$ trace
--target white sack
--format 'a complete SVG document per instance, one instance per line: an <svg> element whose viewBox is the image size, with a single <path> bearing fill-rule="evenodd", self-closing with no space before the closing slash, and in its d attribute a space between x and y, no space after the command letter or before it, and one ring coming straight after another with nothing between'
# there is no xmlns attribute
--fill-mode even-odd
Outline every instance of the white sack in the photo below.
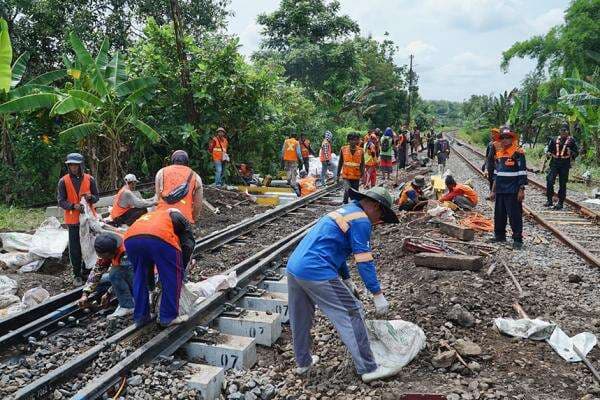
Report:
<svg viewBox="0 0 600 400"><path fill-rule="evenodd" d="M87 202L83 197L80 202L84 207L84 212L80 213L80 239L83 263L87 269L91 269L96 265L97 257L94 247L95 237L103 231L102 224L98 215L93 214Z"/></svg>
<svg viewBox="0 0 600 400"><path fill-rule="evenodd" d="M4 264L8 270L15 270L25 265L40 259L40 257L36 255L31 253L15 252L10 252L12 253L0 254L0 265Z"/></svg>
<svg viewBox="0 0 600 400"><path fill-rule="evenodd" d="M589 332L583 332L571 337L570 337L557 326L548 341L548 344L564 359L569 362L578 362L582 360L573 349L574 345L584 356L588 354L597 343L597 339L595 335Z"/></svg>
<svg viewBox="0 0 600 400"><path fill-rule="evenodd" d="M30 246L32 235L24 233L16 232L5 232L0 234L0 239L2 243L2 249L8 252L18 251L27 252Z"/></svg>
<svg viewBox="0 0 600 400"><path fill-rule="evenodd" d="M216 275L202 281L198 282L188 282L185 286L192 292L197 296L202 297L209 297L217 291L222 290L229 288L235 287L237 284L236 272L232 272L227 275Z"/></svg>
<svg viewBox="0 0 600 400"><path fill-rule="evenodd" d="M27 306L20 302L13 304L4 309L0 309L0 318L4 318L13 314L23 311L27 309Z"/></svg>
<svg viewBox="0 0 600 400"><path fill-rule="evenodd" d="M14 280L4 275L0 275L0 295L15 294L17 291L18 287L18 283Z"/></svg>
<svg viewBox="0 0 600 400"><path fill-rule="evenodd" d="M22 303L29 307L32 307L40 304L50 297L49 292L45 289L41 287L36 287L28 290L24 293L22 299Z"/></svg>
<svg viewBox="0 0 600 400"><path fill-rule="evenodd" d="M37 256L36 259L45 258L55 258L60 259L68 244L68 234L67 230L61 228L60 223L55 217L49 217L41 224L32 237L29 252Z"/></svg>
<svg viewBox="0 0 600 400"><path fill-rule="evenodd" d="M45 260L36 260L24 265L23 266L19 268L18 272L19 274L26 273L35 272L39 270L43 264Z"/></svg>
<svg viewBox="0 0 600 400"><path fill-rule="evenodd" d="M534 340L544 340L550 337L556 326L555 324L538 319L530 320L532 319L514 319L496 318L494 322L497 328L503 333L511 336Z"/></svg>
<svg viewBox="0 0 600 400"><path fill-rule="evenodd" d="M13 294L2 294L4 295L0 295L0 309L3 309L8 307L14 304L20 303L20 301L21 301L19 297Z"/></svg>
<svg viewBox="0 0 600 400"><path fill-rule="evenodd" d="M375 360L377 364L388 368L394 371L393 374L397 374L400 370L416 357L419 352L426 346L426 337L423 331L420 327L413 323L401 320L367 320L366 323L371 347Z"/></svg>

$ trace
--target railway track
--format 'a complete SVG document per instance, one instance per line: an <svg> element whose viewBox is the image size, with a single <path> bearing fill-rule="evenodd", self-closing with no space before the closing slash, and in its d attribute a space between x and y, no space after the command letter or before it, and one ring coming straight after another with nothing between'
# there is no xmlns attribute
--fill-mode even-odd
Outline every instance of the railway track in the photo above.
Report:
<svg viewBox="0 0 600 400"><path fill-rule="evenodd" d="M550 231L564 243L575 251L592 266L600 267L600 215L592 210L569 198L565 199L565 208L559 211L544 207L546 200L546 186L534 177L528 175L528 181L535 190L528 190L523 206L524 212ZM480 175L486 178L479 165L474 162L473 157L480 163L486 157L479 150L450 136L452 149L464 162Z"/></svg>
<svg viewBox="0 0 600 400"><path fill-rule="evenodd" d="M18 351L16 357L16 367L7 368L9 363L0 366L4 373L17 367L23 377L16 385L8 385L12 390L0 389L2 395L12 395L15 399L46 398L60 388L69 393L74 392L72 387L65 389L63 385L68 385L69 377L88 368L96 360L105 358L118 346L128 343L125 347L131 350L117 365L106 370L103 379L93 379L75 398L94 398L100 396L128 371L160 354L171 353L196 334L194 329L198 325L208 325L226 309L246 295L265 295L255 287L264 280L281 278L274 263L299 241L314 222L327 210L339 205L338 199L339 185L332 185L311 195L210 234L197 241L194 258L216 257L222 259L223 268L214 269L211 273L226 273L235 271L239 280L238 286L232 290L221 292L203 302L186 324L157 332L151 326L136 330L134 325L123 326L107 321L104 315L95 313L98 309L80 310L73 298L78 298L81 292L79 288L54 298L51 304L31 310L0 322L0 343L3 350L9 347ZM57 355L51 350L56 347L56 342L77 341L77 336L69 336L68 331L76 331L79 335L100 330L101 335L91 335L65 354ZM28 359L32 355L47 359L49 367L41 373L28 369ZM253 255L239 260L240 253ZM276 220L281 229L274 229L272 224ZM298 213L303 215L302 223L298 223ZM250 239L254 246L250 249L247 244ZM287 217L292 220L288 223L283 223ZM18 385L20 381L27 381L25 385ZM283 312L281 303L277 311ZM282 318L287 319L287 311Z"/></svg>

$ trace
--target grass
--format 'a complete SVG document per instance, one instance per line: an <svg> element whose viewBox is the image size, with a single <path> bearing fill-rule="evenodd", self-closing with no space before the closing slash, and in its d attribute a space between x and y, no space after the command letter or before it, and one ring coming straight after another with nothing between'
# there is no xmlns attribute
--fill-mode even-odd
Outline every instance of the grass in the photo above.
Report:
<svg viewBox="0 0 600 400"><path fill-rule="evenodd" d="M39 209L29 209L3 205L0 204L0 231L33 231L45 220L45 211L43 208Z"/></svg>

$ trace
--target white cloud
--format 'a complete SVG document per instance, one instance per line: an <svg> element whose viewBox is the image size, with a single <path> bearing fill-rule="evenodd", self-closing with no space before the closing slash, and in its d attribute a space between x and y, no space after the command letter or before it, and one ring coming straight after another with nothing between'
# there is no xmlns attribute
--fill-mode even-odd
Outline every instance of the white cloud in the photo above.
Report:
<svg viewBox="0 0 600 400"><path fill-rule="evenodd" d="M424 11L428 14L436 16L441 22L445 22L449 26L462 30L481 32L492 31L514 25L519 22L520 18L516 8L515 2L511 0L426 0L424 3Z"/></svg>
<svg viewBox="0 0 600 400"><path fill-rule="evenodd" d="M260 33L261 27L253 21L248 24L238 35L239 35L241 47L240 52L246 56L250 56L259 46L260 41L261 37Z"/></svg>
<svg viewBox="0 0 600 400"><path fill-rule="evenodd" d="M564 10L557 8L553 8L544 13L532 20L528 20L528 25L531 29L531 33L536 34L545 34L554 26L564 23Z"/></svg>

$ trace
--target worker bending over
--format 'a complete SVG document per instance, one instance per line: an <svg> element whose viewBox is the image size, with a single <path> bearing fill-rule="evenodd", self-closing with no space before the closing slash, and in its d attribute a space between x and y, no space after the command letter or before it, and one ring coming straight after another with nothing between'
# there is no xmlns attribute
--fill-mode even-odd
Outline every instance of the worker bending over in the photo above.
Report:
<svg viewBox="0 0 600 400"><path fill-rule="evenodd" d="M423 175L418 175L409 183L404 186L396 203L398 204L400 211L419 211L426 207L427 203L427 199L424 193L425 179Z"/></svg>
<svg viewBox="0 0 600 400"><path fill-rule="evenodd" d="M98 235L95 239L94 244L94 248L98 257L96 264L88 276L87 281L83 289L83 293L79 301L79 307L87 307L89 297L92 293L103 294L101 298L101 305L105 305L109 302L111 294L114 293L118 302L118 307L107 319L111 319L128 316L132 314L134 309L134 302L132 293L133 287L133 268L128 259L124 245L123 238L120 234L112 232L108 232ZM105 291L107 283L110 283L108 290Z"/></svg>
<svg viewBox="0 0 600 400"><path fill-rule="evenodd" d="M188 315L179 315L179 302L185 269L191 257L195 244L192 226L179 210L175 209L156 210L141 217L133 224L125 234L125 247L130 260L134 267L133 292L135 300L134 319L136 325L141 326L150 320L149 292L148 288L150 272L156 265L162 290L160 308L158 321L160 325L167 326L183 322L188 319Z"/></svg>
<svg viewBox="0 0 600 400"><path fill-rule="evenodd" d="M514 249L521 249L523 245L523 232L522 205L525 195L525 187L527 183L527 175L525 154L523 149L518 146L518 139L516 133L504 128L500 133L500 148L496 150L495 157L496 161L495 168L495 180L492 188L491 199L495 199L494 216L494 237L493 242L505 242L507 219L509 220L512 232Z"/></svg>
<svg viewBox="0 0 600 400"><path fill-rule="evenodd" d="M558 202L553 208L559 210L563 208L563 204L566 197L569 172L571 165L571 161L577 157L579 151L574 138L569 135L569 123L563 123L558 137L549 139L546 149L547 155L550 159L550 168L547 175L547 193L546 191L547 200L546 207L552 207L553 203L554 187L557 176L559 181Z"/></svg>
<svg viewBox="0 0 600 400"><path fill-rule="evenodd" d="M300 173L300 178L297 183L297 188L296 192L299 197L304 197L316 191L317 190L316 183L317 180L316 177L308 175L308 173L303 169Z"/></svg>
<svg viewBox="0 0 600 400"><path fill-rule="evenodd" d="M471 210L478 204L478 196L475 190L469 186L464 184L458 184L451 175L448 175L445 180L445 184L449 192L439 199L440 202L451 202L455 204L460 208L466 210Z"/></svg>
<svg viewBox="0 0 600 400"><path fill-rule="evenodd" d="M281 152L282 167L285 169L287 182L291 187L295 187L297 179L299 161L302 160L302 156L299 142L298 142L296 133L292 132L289 137L284 142Z"/></svg>
<svg viewBox="0 0 600 400"><path fill-rule="evenodd" d="M359 190L360 180L364 171L364 165L363 150L358 144L360 140L360 134L353 132L347 135L348 145L342 146L340 152L340 156L338 164L337 176L339 181L340 174L344 181L344 189L343 203L348 204L349 192L350 189Z"/></svg>
<svg viewBox="0 0 600 400"><path fill-rule="evenodd" d="M80 239L80 214L84 211L84 207L81 203L82 199L87 203L91 210L95 213L94 205L99 199L98 189L95 180L91 175L84 173L84 159L82 155L78 153L69 153L65 163L69 171L58 181L57 196L58 205L64 210L64 221L67 226L69 241L68 245L70 262L72 266L74 286L81 286L83 282L82 278L88 273L82 272L82 268L86 268L83 262Z"/></svg>
<svg viewBox="0 0 600 400"><path fill-rule="evenodd" d="M138 181L134 174L128 174L124 177L125 184L118 192L113 201L112 209L110 215L112 221L108 224L118 227L122 225L126 225L129 226L142 215L148 212L147 208L155 206L158 202L154 199L149 199L147 200L140 197L134 192L135 188L135 185Z"/></svg>
<svg viewBox="0 0 600 400"><path fill-rule="evenodd" d="M176 150L171 157L172 165L166 167L159 170L156 175L155 184L156 196L158 200L157 209L164 210L177 207L190 223L195 223L201 212L202 206L203 190L202 181L199 175L189 168L189 158L187 152L180 150Z"/></svg>
<svg viewBox="0 0 600 400"><path fill-rule="evenodd" d="M363 317L362 305L353 294L353 288L346 261L349 256L353 255L360 275L366 287L373 295L376 311L380 314L387 313L388 303L383 294L377 278L370 246L371 227L382 222L397 223L399 219L391 209L392 201L391 197L385 189L378 187L363 193L350 189L350 197L355 201L321 218L296 247L288 260L287 271L290 320L294 350L298 374L305 374L318 360L318 356L311 356L311 330L316 305L333 324L352 356L357 371L365 382L389 376L387 369L376 365L371 349Z"/></svg>

